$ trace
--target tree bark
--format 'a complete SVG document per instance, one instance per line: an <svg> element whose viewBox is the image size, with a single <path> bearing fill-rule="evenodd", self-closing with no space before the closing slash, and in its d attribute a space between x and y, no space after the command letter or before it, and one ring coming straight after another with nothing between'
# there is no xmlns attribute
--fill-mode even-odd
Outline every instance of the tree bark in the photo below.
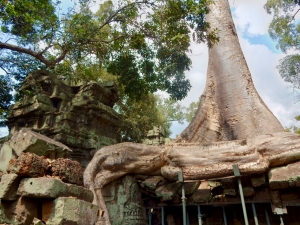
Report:
<svg viewBox="0 0 300 225"><path fill-rule="evenodd" d="M184 140L188 142L199 142L205 144L216 141L233 140L252 138L258 135L283 131L283 127L261 99L254 86L249 69L240 46L238 38L232 18L228 1L226 0L215 0L215 3L210 6L210 12L207 17L207 20L210 24L211 28L217 28L220 41L209 49L209 58L206 87L200 101L199 107L194 118L187 128L183 131L177 140L177 142Z"/></svg>

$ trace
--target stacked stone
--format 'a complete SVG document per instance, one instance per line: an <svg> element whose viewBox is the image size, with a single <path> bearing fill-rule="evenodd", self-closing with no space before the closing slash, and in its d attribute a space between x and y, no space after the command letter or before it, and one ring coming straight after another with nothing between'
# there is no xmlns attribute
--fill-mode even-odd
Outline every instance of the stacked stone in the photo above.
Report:
<svg viewBox="0 0 300 225"><path fill-rule="evenodd" d="M145 139L143 143L149 145L155 145L164 144L170 142L170 140L169 138L165 138L165 132L162 126L155 126L154 125L153 130L149 130L147 134L147 138Z"/></svg>
<svg viewBox="0 0 300 225"><path fill-rule="evenodd" d="M300 161L286 166L274 168L269 171L268 174L257 174L250 176L245 176L241 178L243 192L246 202L271 202L274 207L281 207L290 206L299 202L300 200L299 190L300 186L300 173L298 169L300 166ZM219 203L232 204L240 203L240 196L237 179L233 177L231 178L226 178L213 181L214 180L202 181L186 181L185 186L185 192L187 199L187 204L193 205L198 204L215 204ZM173 204L177 204L181 202L181 184L175 181L170 181L161 176L144 176L136 175L137 180L141 187L141 191L149 196L158 199L161 204L165 202Z"/></svg>
<svg viewBox="0 0 300 225"><path fill-rule="evenodd" d="M17 102L10 110L7 117L11 135L17 132L24 126L62 143L72 148L71 158L80 162L84 168L91 159L95 151L105 146L118 143L120 139L118 131L120 125L119 116L113 109L114 104L117 102L118 98L117 90L112 82L108 82L100 84L95 82L70 84L65 82L49 72L44 70L38 70L26 77L20 89L23 95L22 99Z"/></svg>
<svg viewBox="0 0 300 225"><path fill-rule="evenodd" d="M94 225L97 220L99 210L97 206L92 204L93 198L93 193L89 190L83 187L83 170L79 162L64 158L60 158L64 153L72 151L68 147L63 145L44 136L31 131L27 129L22 129L21 131L13 135L12 139L4 144L0 152L1 177L0 186L0 224L27 225L35 224L36 225L60 225L64 224L83 225Z"/></svg>

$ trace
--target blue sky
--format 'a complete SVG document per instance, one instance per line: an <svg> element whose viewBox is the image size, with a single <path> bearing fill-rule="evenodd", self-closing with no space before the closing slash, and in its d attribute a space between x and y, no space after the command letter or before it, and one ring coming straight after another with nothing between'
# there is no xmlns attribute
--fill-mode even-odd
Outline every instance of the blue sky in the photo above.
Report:
<svg viewBox="0 0 300 225"><path fill-rule="evenodd" d="M267 0L229 0L231 7L234 21L242 49L251 72L256 89L266 104L285 128L293 125L300 126L300 123L295 121L294 117L300 114L300 103L295 103L297 100L289 84L285 83L281 78L276 67L280 59L286 55L276 48L276 43L269 37L268 30L268 26L272 19L272 15L267 14L263 7ZM194 101L197 101L204 89L206 72L208 59L207 48L204 44L200 45L192 44L193 53L191 56L193 63L192 69L185 74L190 79L193 86L187 98L182 101L182 104L187 105ZM172 124L173 137L180 133L188 124L181 125L175 122Z"/></svg>

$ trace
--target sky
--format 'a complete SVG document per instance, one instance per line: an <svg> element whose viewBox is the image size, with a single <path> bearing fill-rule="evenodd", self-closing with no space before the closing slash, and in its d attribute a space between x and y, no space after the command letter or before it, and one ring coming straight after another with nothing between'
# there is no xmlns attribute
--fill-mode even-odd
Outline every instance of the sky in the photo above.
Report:
<svg viewBox="0 0 300 225"><path fill-rule="evenodd" d="M300 126L300 122L298 122L293 118L300 114L300 102L298 103L290 84L284 82L280 76L276 67L281 59L286 55L276 48L276 43L270 37L268 33L268 26L272 19L272 15L267 14L263 7L267 0L229 0L233 18L237 31L240 43L251 73L256 88L262 99L278 119L284 127L294 126ZM192 101L197 101L204 89L206 78L206 73L208 62L208 50L205 44L192 44L191 48L192 50L191 58L193 62L191 70L186 73L192 84L192 88L189 94L181 103L187 107ZM189 123L179 124L174 122L171 128L173 138L183 130Z"/></svg>
<svg viewBox="0 0 300 225"><path fill-rule="evenodd" d="M268 34L268 26L272 19L272 15L267 14L263 7L267 0L229 0L234 20L242 49L251 72L255 87L265 103L279 120L284 127L288 127L293 125L300 126L300 122L296 122L294 117L300 114L300 101L299 104L289 84L284 82L280 76L276 67L281 59L286 55L276 48L276 43L272 41ZM190 71L186 72L186 76L191 80L192 88L188 95L181 103L187 107L192 101L197 101L204 89L206 78L206 73L208 62L208 50L206 44L197 44L193 43L191 47L192 51L190 55L193 63ZM184 128L187 127L188 123L180 124L174 122L171 128L173 133L171 137L176 137L176 135L181 133ZM92 10L96 12L95 4Z"/></svg>

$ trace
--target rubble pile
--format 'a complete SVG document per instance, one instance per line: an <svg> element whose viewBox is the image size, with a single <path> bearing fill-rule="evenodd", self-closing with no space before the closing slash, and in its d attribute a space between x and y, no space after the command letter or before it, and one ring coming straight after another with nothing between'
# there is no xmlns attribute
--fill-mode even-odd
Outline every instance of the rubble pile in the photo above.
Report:
<svg viewBox="0 0 300 225"><path fill-rule="evenodd" d="M93 204L93 193L89 190L83 187L83 170L79 162L64 158L58 158L71 152L71 149L42 135L36 133L27 129L23 129L13 135L9 142L5 142L0 151L1 176L0 187L0 224L27 225L40 225L44 224L49 225L61 225L65 224L82 225L93 225L96 223L99 211L99 207ZM23 140L19 140L21 136Z"/></svg>

